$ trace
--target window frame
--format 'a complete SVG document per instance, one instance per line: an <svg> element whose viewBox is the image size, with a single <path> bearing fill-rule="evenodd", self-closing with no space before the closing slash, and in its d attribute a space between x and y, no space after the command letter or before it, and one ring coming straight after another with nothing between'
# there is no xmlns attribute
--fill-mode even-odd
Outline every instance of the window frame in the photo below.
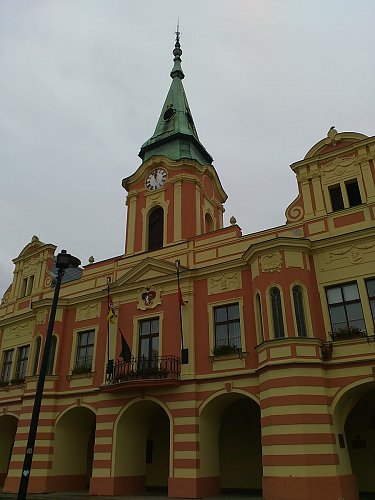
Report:
<svg viewBox="0 0 375 500"><path fill-rule="evenodd" d="M254 305L256 321L256 327L257 331L258 343L262 343L265 339L264 334L263 308L262 303L261 294L259 290L258 290L255 295L254 300Z"/></svg>
<svg viewBox="0 0 375 500"><path fill-rule="evenodd" d="M358 321L360 319L353 320L349 320L347 306L355 304L359 304L361 309L362 317L363 328L359 328L362 332L366 332L366 328L365 317L363 311L359 285L357 281L349 281L351 282L346 282L328 286L323 290L325 290L326 302L328 310L328 315L330 322L331 332L334 333L342 328L349 328L357 325L352 325L351 322ZM334 324L332 319L331 310L341 306L344 308L345 318L346 325L342 327L338 327L334 328ZM355 285L357 289L358 299L352 300L346 300L344 293L344 287L349 285ZM328 291L334 289L340 289L341 296L343 300L342 302L329 303Z"/></svg>
<svg viewBox="0 0 375 500"><path fill-rule="evenodd" d="M282 339L288 337L287 332L285 319L286 319L284 304L283 292L280 286L274 284L268 288L267 293L269 309L269 322L270 330L272 333L272 339L277 340ZM282 328L282 335L276 335L277 332L275 327L276 319L274 316L274 310L272 296L272 290L278 290L280 301L280 308L282 323L281 322Z"/></svg>
<svg viewBox="0 0 375 500"><path fill-rule="evenodd" d="M17 348L17 358L15 368L14 378L17 380L24 380L27 375L29 357L30 353L30 344L26 344Z"/></svg>
<svg viewBox="0 0 375 500"><path fill-rule="evenodd" d="M328 195L329 204L330 210L327 211L331 213L351 208L354 208L364 204L365 203L364 190L360 177L358 175L353 177L342 179L338 182L334 183L330 183L326 185L326 188ZM332 201L331 192L335 188L340 190L341 196L343 203L343 207L334 208ZM354 203L350 201L352 195L349 195L348 190L348 185L355 184L358 188L358 194L360 199L360 203Z"/></svg>
<svg viewBox="0 0 375 500"><path fill-rule="evenodd" d="M150 364L153 358L160 356L160 316L151 316L146 318L140 319L138 323L138 350L137 350L139 358L143 357L142 353L142 343L148 344L148 356L144 358L147 359ZM150 323L150 333L146 334L142 334L142 325L147 324L145 323ZM158 354L156 355L153 354L153 338L158 338L157 349ZM152 333L152 328L151 323L157 321L157 332Z"/></svg>
<svg viewBox="0 0 375 500"><path fill-rule="evenodd" d="M12 379L13 365L14 360L13 358L15 350L14 348L10 348L12 349L7 349L3 351L2 356L2 362L0 380L2 383L6 383L11 381ZM10 355L10 359L6 359L8 354ZM6 375L6 377L3 376Z"/></svg>
<svg viewBox="0 0 375 500"><path fill-rule="evenodd" d="M96 328L91 328L76 330L75 335L75 341L73 358L72 365L72 372L77 372L82 371L86 368L88 372L92 372L94 368L96 353L96 344L97 332ZM92 343L89 343L80 345L80 339L83 334L90 334L93 333L93 338ZM78 357L80 348L86 350L86 355L84 356L85 364L78 362ZM92 354L90 366L86 363L87 359L87 348L92 346Z"/></svg>
<svg viewBox="0 0 375 500"><path fill-rule="evenodd" d="M209 329L209 355L211 356L214 351L215 347L215 339L214 316L214 308L218 306L229 304L238 303L239 309L240 321L240 325L241 347L242 352L247 352L246 345L245 329L244 314L244 301L242 296L238 296L225 300L218 300L207 304L207 314Z"/></svg>
<svg viewBox="0 0 375 500"><path fill-rule="evenodd" d="M373 329L375 326L375 292L373 296L371 296L369 290L368 283L373 281L375 284L375 278L369 278L365 279L365 284L367 295L368 300L370 308L371 316L373 324Z"/></svg>
<svg viewBox="0 0 375 500"><path fill-rule="evenodd" d="M40 361L42 345L42 338L39 334L35 339L33 349L33 358L32 375L35 376L39 373L38 372Z"/></svg>
<svg viewBox="0 0 375 500"><path fill-rule="evenodd" d="M234 348L238 350L242 350L241 341L241 326L239 305L238 302L233 302L231 303L214 306L213 310L214 332L214 349L218 348L224 345ZM226 326L226 342L219 344L217 336L219 327L224 327L222 326ZM226 320L218 320L216 317L216 312L221 309L225 309ZM238 323L238 335L235 337L231 336L231 331L230 325L234 325ZM229 318L229 308L233 308L233 306L237 306L237 316L233 318ZM234 338L236 342L232 343Z"/></svg>
<svg viewBox="0 0 375 500"><path fill-rule="evenodd" d="M291 287L291 296L292 300L294 317L295 325L295 329L298 338L305 338L309 336L308 308L307 305L307 293L305 288L299 283L293 283ZM299 305L301 309L303 317L302 318L297 314L295 289L299 288L300 294L300 298L301 302ZM301 329L300 331L301 322L304 330L304 334L300 335Z"/></svg>
<svg viewBox="0 0 375 500"><path fill-rule="evenodd" d="M32 275L24 276L21 280L21 287L19 295L20 298L27 297L31 295L34 287L35 280L35 276L33 273Z"/></svg>
<svg viewBox="0 0 375 500"><path fill-rule="evenodd" d="M153 251L162 249L165 245L165 232L164 228L165 224L165 212L164 207L158 204L154 206L148 211L147 218L147 251ZM159 226L157 229L158 242L153 241L152 236L153 236L152 231L156 232L154 228L151 231L151 218L159 211L161 216L158 222Z"/></svg>

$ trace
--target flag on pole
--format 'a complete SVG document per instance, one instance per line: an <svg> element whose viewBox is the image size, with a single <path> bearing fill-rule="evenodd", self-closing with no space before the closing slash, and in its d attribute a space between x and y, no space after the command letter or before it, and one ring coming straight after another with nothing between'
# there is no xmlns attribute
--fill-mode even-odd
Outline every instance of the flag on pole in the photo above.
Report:
<svg viewBox="0 0 375 500"><path fill-rule="evenodd" d="M114 323L114 318L116 317L114 305L111 297L109 295L108 297L108 312L106 320L107 318L108 323Z"/></svg>
<svg viewBox="0 0 375 500"><path fill-rule="evenodd" d="M121 331L120 329L121 340L121 344L122 348L119 357L121 357L122 358L124 362L128 363L131 361L131 357L132 357L130 348L123 335Z"/></svg>
<svg viewBox="0 0 375 500"><path fill-rule="evenodd" d="M180 287L178 284L178 302L180 306L185 305L185 303L183 299L182 292Z"/></svg>

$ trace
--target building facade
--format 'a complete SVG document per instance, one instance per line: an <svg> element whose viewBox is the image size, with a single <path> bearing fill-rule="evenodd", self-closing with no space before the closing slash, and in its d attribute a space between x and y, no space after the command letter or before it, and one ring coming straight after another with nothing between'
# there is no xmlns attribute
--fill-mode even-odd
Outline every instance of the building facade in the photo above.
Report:
<svg viewBox="0 0 375 500"><path fill-rule="evenodd" d="M61 288L28 492L45 492L87 489L94 495L131 495L149 488L164 489L170 497L196 498L217 495L224 490L241 491L260 490L265 500L357 500L359 492L375 492L375 358L374 326L375 310L375 138L352 132L338 133L334 128L308 151L304 159L292 164L300 193L286 210L286 224L245 236L232 217L230 227L223 227L223 206L227 197L210 156L199 139L182 83L181 50L177 34L171 85L153 136L140 148L141 165L122 182L128 197L125 254L85 266L81 279L65 283ZM17 492L52 299L51 275L56 247L34 237L14 261L14 278L0 305L0 483L6 492Z"/></svg>

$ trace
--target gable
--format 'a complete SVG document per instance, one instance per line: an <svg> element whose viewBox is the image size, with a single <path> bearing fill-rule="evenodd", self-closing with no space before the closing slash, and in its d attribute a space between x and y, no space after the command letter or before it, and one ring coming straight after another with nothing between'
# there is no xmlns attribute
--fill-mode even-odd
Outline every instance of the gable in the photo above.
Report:
<svg viewBox="0 0 375 500"><path fill-rule="evenodd" d="M141 284L148 281L153 280L159 281L160 280L176 280L176 268L174 262L163 261L148 257L147 257L113 283L112 288L139 283Z"/></svg>

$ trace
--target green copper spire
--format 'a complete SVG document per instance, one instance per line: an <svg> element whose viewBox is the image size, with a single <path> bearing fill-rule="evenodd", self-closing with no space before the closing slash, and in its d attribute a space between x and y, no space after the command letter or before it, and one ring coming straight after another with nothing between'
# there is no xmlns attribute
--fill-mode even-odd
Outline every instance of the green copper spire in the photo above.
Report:
<svg viewBox="0 0 375 500"><path fill-rule="evenodd" d="M197 133L184 89L182 82L184 75L181 65L181 58L182 52L180 44L180 33L177 26L175 46L173 51L174 59L174 65L170 74L172 82L153 135L150 139L143 144L139 154L140 158L144 161L155 155L162 155L174 160L185 158L195 159L202 164L212 163L213 159L200 142Z"/></svg>

